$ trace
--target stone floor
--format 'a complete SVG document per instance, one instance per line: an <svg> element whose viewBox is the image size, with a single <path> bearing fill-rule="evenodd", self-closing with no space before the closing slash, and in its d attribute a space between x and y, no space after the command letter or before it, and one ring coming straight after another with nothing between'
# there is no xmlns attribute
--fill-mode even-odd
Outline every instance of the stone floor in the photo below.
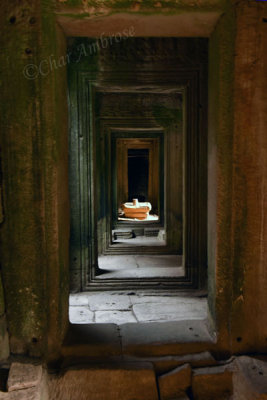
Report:
<svg viewBox="0 0 267 400"><path fill-rule="evenodd" d="M152 237L136 236L138 237L128 239L122 238L117 239L112 241L112 245L115 247L127 247L144 246L148 247L153 246L166 246L166 241L157 237Z"/></svg>
<svg viewBox="0 0 267 400"><path fill-rule="evenodd" d="M99 268L107 272L95 277L100 280L109 279L136 278L156 278L179 277L184 276L184 269L182 265L183 261L183 257L180 255L107 255L100 255L98 259Z"/></svg>
<svg viewBox="0 0 267 400"><path fill-rule="evenodd" d="M79 324L96 323L111 323L119 325L130 323L140 323L177 321L188 320L204 320L207 316L207 299L200 297L193 297L178 295L177 292L135 291L129 292L121 291L106 291L104 292L86 292L70 295L69 319L71 323Z"/></svg>

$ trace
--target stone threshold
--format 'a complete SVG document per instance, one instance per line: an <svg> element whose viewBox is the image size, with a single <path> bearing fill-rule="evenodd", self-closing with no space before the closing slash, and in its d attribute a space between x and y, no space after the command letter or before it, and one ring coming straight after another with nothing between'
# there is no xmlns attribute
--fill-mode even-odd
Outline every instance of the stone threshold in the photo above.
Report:
<svg viewBox="0 0 267 400"><path fill-rule="evenodd" d="M181 321L176 321L145 323L137 323L133 324L129 323L123 325L109 324L70 324L68 332L62 348L62 357L82 357L103 358L115 356L127 356L146 357L182 355L214 350L216 341L215 335L211 332L207 320L185 320Z"/></svg>

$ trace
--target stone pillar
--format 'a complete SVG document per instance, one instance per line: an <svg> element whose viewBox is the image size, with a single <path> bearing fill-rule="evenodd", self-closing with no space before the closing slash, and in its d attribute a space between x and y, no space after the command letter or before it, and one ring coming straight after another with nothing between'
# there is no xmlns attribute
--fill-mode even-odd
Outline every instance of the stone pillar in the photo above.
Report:
<svg viewBox="0 0 267 400"><path fill-rule="evenodd" d="M56 27L54 11L50 6L53 1L16 1L11 3L3 0L0 18L2 46L3 50L0 55L2 68L1 94L2 98L1 105L1 139L3 174L3 195L5 207L5 219L1 228L2 269L5 286L7 317L11 348L12 353L28 353L32 355L43 355L48 345L52 352L56 353L66 329L68 300L68 204L67 181L67 139L66 74L64 65L59 65L61 52L65 53L63 35Z"/></svg>

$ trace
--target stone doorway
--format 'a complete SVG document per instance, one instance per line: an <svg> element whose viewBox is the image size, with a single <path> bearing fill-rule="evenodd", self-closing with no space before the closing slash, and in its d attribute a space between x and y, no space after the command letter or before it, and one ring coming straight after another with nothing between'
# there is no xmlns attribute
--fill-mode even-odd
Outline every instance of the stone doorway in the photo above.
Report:
<svg viewBox="0 0 267 400"><path fill-rule="evenodd" d="M92 288L116 286L120 288L139 286L148 287L160 285L167 287L198 287L200 282L205 280L203 270L205 266L206 242L202 241L205 235L206 213L205 187L206 183L205 121L204 114L206 110L205 99L207 52L207 39L147 38L132 38L104 49L98 47L98 53L92 56L89 63L84 51L82 58L80 48L91 49L96 42L92 39L77 38L69 40L69 48L74 60L69 66L70 114L72 122L70 133L70 184L72 216L71 231L71 284L74 291ZM138 221L125 221L118 216L121 203L129 200L129 178L128 174L129 158L136 150L148 152L147 194L152 210L151 215L157 218ZM138 260L145 263L145 268L139 268ZM134 269L128 267L135 263Z"/></svg>

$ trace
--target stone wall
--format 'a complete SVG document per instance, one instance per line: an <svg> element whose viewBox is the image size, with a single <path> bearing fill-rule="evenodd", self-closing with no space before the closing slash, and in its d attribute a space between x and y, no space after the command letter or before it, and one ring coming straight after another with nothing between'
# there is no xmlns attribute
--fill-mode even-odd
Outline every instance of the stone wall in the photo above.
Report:
<svg viewBox="0 0 267 400"><path fill-rule="evenodd" d="M81 24L84 34L92 21L97 21L99 11L90 6L90 2L85 2L88 9L83 19L79 9L59 1L60 10L55 11L53 1L4 1L1 6L0 25L3 50L0 55L2 68L1 87L1 144L5 219L1 227L2 269L11 352L54 358L59 356L62 341L68 325L68 255L69 221L67 175L67 115L66 74L64 62L65 38L56 21L56 15L68 35L74 25L78 34ZM209 305L218 337L217 352L265 352L267 343L267 320L266 307L267 279L265 269L267 234L265 213L267 193L266 176L266 63L266 3L255 1L230 2L201 0L203 2L190 2L191 12L184 17L186 22L194 20L194 7L198 4L197 12L216 12L216 18L207 20L213 31L211 38L210 114L209 191ZM143 18L141 5L132 10L129 4L110 2L108 10L103 17L103 21L110 21L118 11L136 18ZM165 11L161 1L155 12L155 4L146 10L146 25L139 26L139 35L146 33L143 26L149 26L149 21L156 14L167 18L172 12L172 2ZM214 23L223 10L223 14L214 31ZM179 14L180 1L175 3L175 14ZM168 19L162 20L158 26L165 27ZM157 31L157 35L166 33L163 28ZM125 21L120 14L115 21ZM200 23L197 34L201 36Z"/></svg>
<svg viewBox="0 0 267 400"><path fill-rule="evenodd" d="M230 262L233 273L232 306L230 321L232 346L234 352L248 352L256 350L267 351L267 310L265 306L267 298L266 256L267 252L267 222L265 214L267 209L267 137L266 133L267 123L266 103L267 97L267 57L266 53L267 41L267 25L266 21L267 9L267 4L260 2L244 2L244 5L237 8L237 13L235 59L235 68L234 72L235 80L233 97L234 115L232 182L232 200L231 255Z"/></svg>
<svg viewBox="0 0 267 400"><path fill-rule="evenodd" d="M1 40L2 44L1 63L2 67L1 84L1 135L3 191L5 210L5 219L1 227L1 256L3 279L5 288L7 317L12 353L44 354L48 345L54 352L64 334L68 317L68 202L67 175L67 119L66 96L66 75L64 66L58 68L49 60L65 51L63 37L55 22L50 2L26 1L7 2L1 4Z"/></svg>
<svg viewBox="0 0 267 400"><path fill-rule="evenodd" d="M0 269L0 362L5 359L8 358L9 354L9 341L6 321L5 304L4 292L2 279L1 268ZM2 184L1 163L1 158L0 161L0 227L4 220L4 210L2 198Z"/></svg>

